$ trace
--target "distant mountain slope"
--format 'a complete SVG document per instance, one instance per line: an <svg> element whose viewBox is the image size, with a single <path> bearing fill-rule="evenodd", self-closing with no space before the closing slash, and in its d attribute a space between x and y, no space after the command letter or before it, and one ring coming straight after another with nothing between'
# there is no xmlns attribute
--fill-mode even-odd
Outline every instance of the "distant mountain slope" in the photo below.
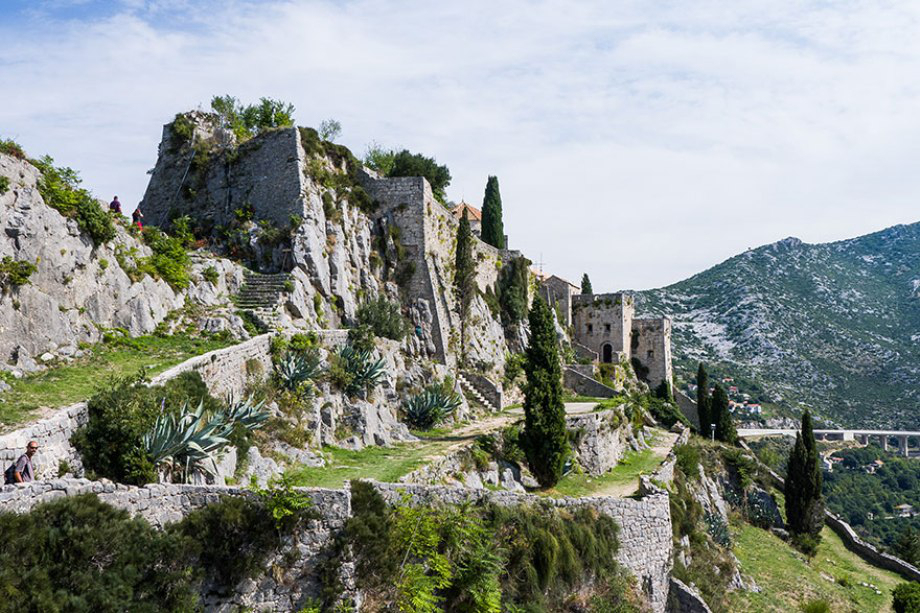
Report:
<svg viewBox="0 0 920 613"><path fill-rule="evenodd" d="M852 426L920 427L920 223L897 226L865 236L828 244L808 245L793 237L751 250L672 286L637 293L638 312L671 314L674 319L674 344L677 372L687 381L692 377L698 360L712 362L719 368L758 383L787 407L806 402L829 421Z"/></svg>

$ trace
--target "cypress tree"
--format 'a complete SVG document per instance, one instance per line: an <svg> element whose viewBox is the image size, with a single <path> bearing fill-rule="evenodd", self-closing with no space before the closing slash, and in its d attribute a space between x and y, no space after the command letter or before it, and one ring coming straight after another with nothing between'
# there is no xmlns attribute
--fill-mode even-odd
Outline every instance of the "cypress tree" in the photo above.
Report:
<svg viewBox="0 0 920 613"><path fill-rule="evenodd" d="M563 400L562 376L557 344L558 343L550 309L542 297L536 295L529 314L530 340L526 353L525 372L526 376L524 409L525 415L525 424L522 436L529 467L542 487L552 487L561 478L565 462L569 455L569 447L565 424L565 410Z"/></svg>
<svg viewBox="0 0 920 613"><path fill-rule="evenodd" d="M803 415L801 431L796 435L796 442L789 457L785 487L787 518L790 531L798 535L807 535L818 538L823 525L824 506L822 492L823 479L815 441L810 413L806 411Z"/></svg>
<svg viewBox="0 0 920 613"><path fill-rule="evenodd" d="M481 231L481 240L500 249L505 249L505 239L502 216L502 206L498 180L496 176L489 176L486 187L482 210Z"/></svg>
<svg viewBox="0 0 920 613"><path fill-rule="evenodd" d="M711 433L710 426L713 422L710 413L709 382L708 375L702 362L700 362L698 367L697 380L697 407L700 426L700 434L705 437L709 437Z"/></svg>
<svg viewBox="0 0 920 613"><path fill-rule="evenodd" d="M710 401L710 418L716 425L716 430L715 435L718 440L728 443L733 444L737 441L737 432L729 410L729 403L727 395L723 387L717 384Z"/></svg>
<svg viewBox="0 0 920 613"><path fill-rule="evenodd" d="M796 432L796 439L788 459L784 490L787 521L789 530L796 534L802 534L804 530L804 511L804 485L805 449L802 439L801 432Z"/></svg>
<svg viewBox="0 0 920 613"><path fill-rule="evenodd" d="M586 272L583 276L581 283L581 295L590 295L594 293L591 282L587 273Z"/></svg>
<svg viewBox="0 0 920 613"><path fill-rule="evenodd" d="M462 363L464 359L466 350L466 337L467 317L471 303L475 295L476 284L475 279L476 267L472 252L472 233L466 210L465 210L459 224L456 238L454 279L453 286L455 298L455 309L460 317L461 323L460 329L461 335L460 358Z"/></svg>

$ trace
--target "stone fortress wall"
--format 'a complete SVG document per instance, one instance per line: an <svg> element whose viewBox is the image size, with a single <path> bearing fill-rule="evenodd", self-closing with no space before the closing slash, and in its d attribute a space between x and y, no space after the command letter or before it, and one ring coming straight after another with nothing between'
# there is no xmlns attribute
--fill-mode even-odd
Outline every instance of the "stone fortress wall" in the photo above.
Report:
<svg viewBox="0 0 920 613"><path fill-rule="evenodd" d="M672 327L671 320L667 317L654 319L632 319L631 356L639 360L648 370L647 378L653 388L663 381L672 382L673 378L671 346L671 337Z"/></svg>
<svg viewBox="0 0 920 613"><path fill-rule="evenodd" d="M46 479L57 475L59 462L66 461L74 474L82 474L82 461L70 442L72 434L88 421L87 406L85 402L80 402L60 410L51 416L20 429L0 436L0 464L4 469L24 452L27 441L36 440L40 447L33 460L38 479ZM262 373L271 372L270 340L272 334L265 334L242 343L197 356L167 370L152 379L150 385L161 384L187 371L198 371L209 390L215 396L221 398L231 395L238 398L243 394L250 373L256 363L260 364Z"/></svg>
<svg viewBox="0 0 920 613"><path fill-rule="evenodd" d="M655 612L666 611L671 566L672 536L668 494L655 490L638 499L605 497L552 499L527 494L456 487L376 483L376 488L390 504L400 503L407 495L410 504L429 504L492 503L505 506L524 504L548 505L563 509L589 507L616 520L620 528L617 559L637 578L639 588L645 593ZM243 582L232 595L221 600L209 594L206 598L212 610L223 610L232 605L273 610L297 610L307 598L317 596L320 588L315 566L327 555L328 547L351 513L349 489L298 488L312 498L321 518L312 521L297 539L267 561L265 573L256 580ZM103 501L143 517L157 527L179 520L193 510L216 501L222 496L251 495L244 490L234 487L155 484L139 487L76 479L59 479L0 488L0 511L26 512L37 504L65 496L94 493ZM344 585L353 586L351 564L345 563L341 572ZM297 556L285 556L285 551L296 550Z"/></svg>

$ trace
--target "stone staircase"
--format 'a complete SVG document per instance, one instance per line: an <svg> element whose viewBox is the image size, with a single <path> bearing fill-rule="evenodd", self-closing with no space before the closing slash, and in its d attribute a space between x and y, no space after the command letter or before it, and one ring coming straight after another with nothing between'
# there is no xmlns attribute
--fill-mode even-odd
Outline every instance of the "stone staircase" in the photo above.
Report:
<svg viewBox="0 0 920 613"><path fill-rule="evenodd" d="M493 403L486 399L485 395L461 372L458 376L458 382L465 393L479 404L491 412L498 412L501 407L495 407Z"/></svg>
<svg viewBox="0 0 920 613"><path fill-rule="evenodd" d="M245 275L245 281L239 292L234 298L234 302L239 309L249 312L268 329L272 329L278 326L278 309L281 295L287 291L287 287L291 280L290 274L285 273L260 274L247 271Z"/></svg>

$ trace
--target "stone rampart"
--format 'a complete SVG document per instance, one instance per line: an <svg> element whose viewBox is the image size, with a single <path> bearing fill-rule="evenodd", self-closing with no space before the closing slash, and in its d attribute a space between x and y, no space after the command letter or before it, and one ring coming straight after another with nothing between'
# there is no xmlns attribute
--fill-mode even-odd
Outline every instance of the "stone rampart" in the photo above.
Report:
<svg viewBox="0 0 920 613"><path fill-rule="evenodd" d="M320 596L322 585L315 568L332 552L330 546L350 515L350 493L346 490L330 490L314 488L298 488L310 496L319 518L310 521L295 539L286 541L280 550L271 554L265 562L265 572L255 579L242 581L230 595L202 594L206 610L221 611L244 609L253 610L292 611L302 609L309 598ZM165 484L150 484L143 487L125 486L106 481L90 481L83 479L61 479L0 487L0 512L26 512L38 504L66 496L94 494L103 502L142 517L158 528L180 520L194 510L218 501L223 496L253 496L251 492L233 487ZM347 587L353 585L349 574L351 565L345 564L340 572L343 584Z"/></svg>
<svg viewBox="0 0 920 613"><path fill-rule="evenodd" d="M563 374L563 382L565 386L580 395L593 397L608 398L616 396L618 394L617 390L605 385L594 379L583 374L577 370L571 367L565 367Z"/></svg>
<svg viewBox="0 0 920 613"><path fill-rule="evenodd" d="M680 390L674 389L673 392L675 399L679 408L683 414L698 431L699 428L699 416L696 402Z"/></svg>
<svg viewBox="0 0 920 613"><path fill-rule="evenodd" d="M79 455L69 441L73 433L88 420L86 402L81 402L59 410L49 417L7 434L0 436L0 465L4 469L24 452L26 443L35 439L41 447L32 461L38 478L45 479L57 476L60 462L65 461L73 474L82 474L82 463ZM151 380L150 385L162 384L184 372L197 370L212 394L220 399L232 395L238 398L242 395L251 372L271 372L270 339L272 334L265 334L236 345L196 356L159 374ZM253 365L257 362L262 370Z"/></svg>
<svg viewBox="0 0 920 613"><path fill-rule="evenodd" d="M632 358L637 359L649 370L646 377L652 390L663 381L672 382L671 329L671 320L666 317L654 319L632 319L632 338L631 342Z"/></svg>
<svg viewBox="0 0 920 613"><path fill-rule="evenodd" d="M676 454L674 449L678 446L686 444L689 439L690 431L688 428L683 428L667 456L660 466L651 476L655 481L669 485L673 480L674 474L674 470L676 463Z"/></svg>
<svg viewBox="0 0 920 613"><path fill-rule="evenodd" d="M613 518L620 527L618 560L636 576L639 586L656 612L664 612L667 605L671 565L672 533L668 495L664 492L651 494L640 499L607 497L567 498L556 499L511 492L441 486L403 485L377 483L376 487L388 502L397 503L408 493L410 502L417 504L460 504L466 502L475 504L492 503L504 506L525 504L550 505L559 508L575 508L587 506Z"/></svg>

